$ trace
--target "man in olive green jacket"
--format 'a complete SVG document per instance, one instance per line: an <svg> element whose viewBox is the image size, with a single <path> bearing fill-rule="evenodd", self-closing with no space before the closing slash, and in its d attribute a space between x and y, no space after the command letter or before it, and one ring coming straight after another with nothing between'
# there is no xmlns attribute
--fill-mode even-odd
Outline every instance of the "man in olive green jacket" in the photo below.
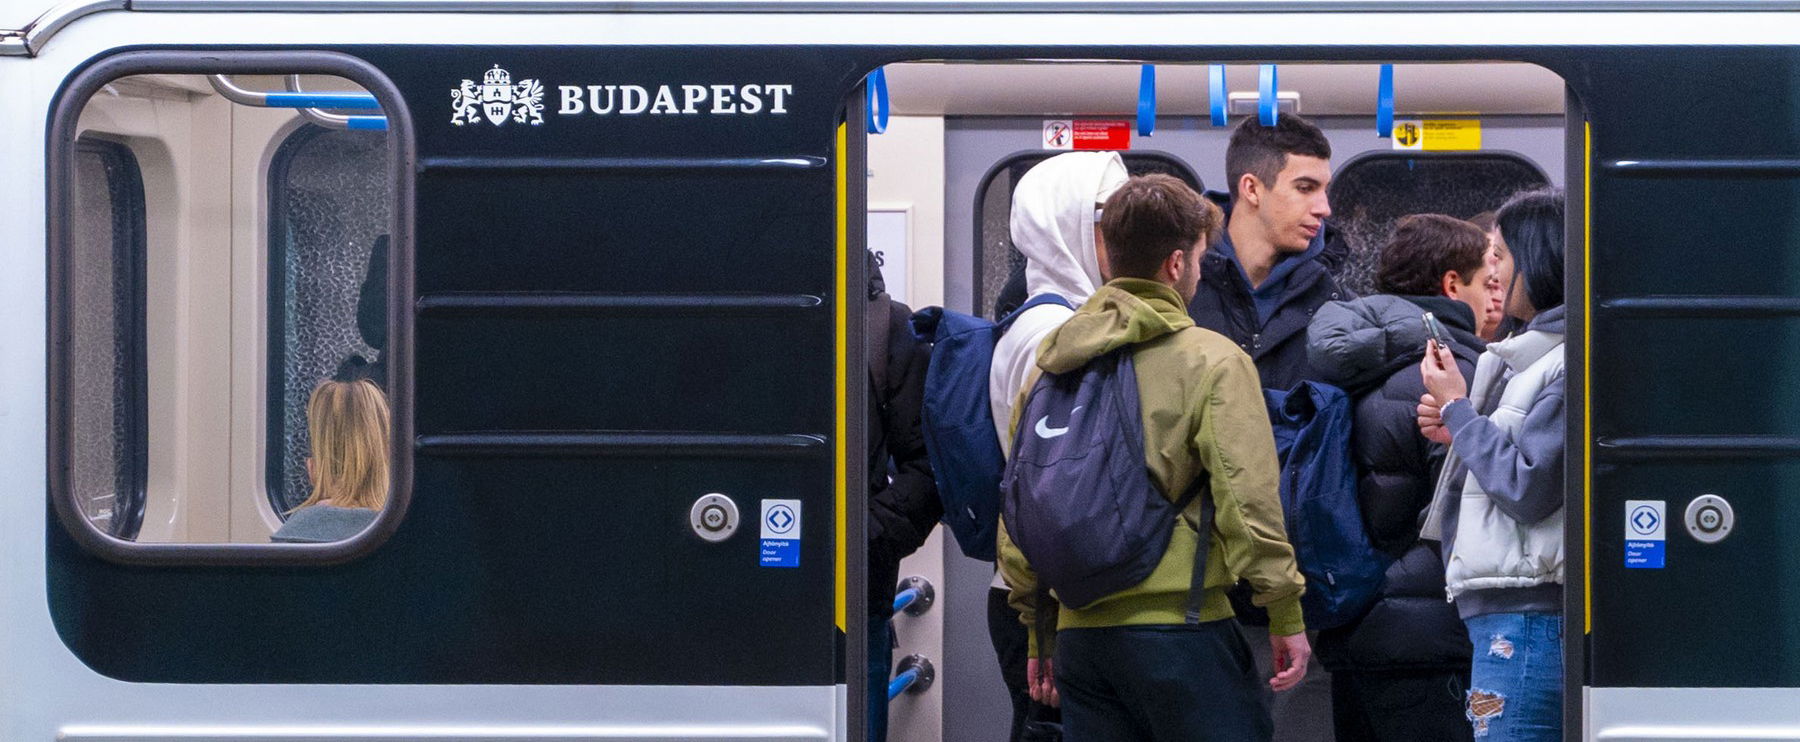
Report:
<svg viewBox="0 0 1800 742"><path fill-rule="evenodd" d="M999 537L1000 566L1031 635L1030 689L1038 701L1062 705L1066 737L1073 740L1268 740L1272 728L1265 695L1225 592L1242 577L1269 612L1277 673L1268 683L1275 691L1290 688L1304 677L1309 654L1299 599L1304 587L1285 534L1278 494L1278 463L1256 368L1247 354L1221 335L1195 326L1185 310L1199 280L1199 257L1220 222L1219 213L1184 184L1165 175L1133 177L1105 203L1100 225L1109 264L1101 267L1109 282L1042 343L1037 360L1040 373L1073 373L1108 352L1130 345L1143 415L1146 468L1159 491L1173 502L1200 477L1217 513L1208 540L1203 604L1196 624L1186 619L1202 505L1197 497L1180 517L1160 563L1146 580L1078 609L1057 605L1055 637L1039 636L1037 577L1002 525Z"/></svg>

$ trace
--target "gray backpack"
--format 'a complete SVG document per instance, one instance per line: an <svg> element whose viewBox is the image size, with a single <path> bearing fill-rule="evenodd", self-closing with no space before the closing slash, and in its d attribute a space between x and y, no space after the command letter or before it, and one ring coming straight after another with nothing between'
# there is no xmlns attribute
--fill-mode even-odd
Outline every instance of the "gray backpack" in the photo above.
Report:
<svg viewBox="0 0 1800 742"><path fill-rule="evenodd" d="M1078 609L1144 581L1162 560L1182 511L1204 488L1204 474L1173 504L1159 490L1147 470L1137 381L1129 347L1096 359L1076 372L1042 375L1029 394L1018 419L1015 440L1002 484L1002 513L1010 537L1037 573L1040 585L1054 591L1060 603ZM1211 498L1203 498L1201 531L1188 606L1188 622L1197 622L1212 515Z"/></svg>

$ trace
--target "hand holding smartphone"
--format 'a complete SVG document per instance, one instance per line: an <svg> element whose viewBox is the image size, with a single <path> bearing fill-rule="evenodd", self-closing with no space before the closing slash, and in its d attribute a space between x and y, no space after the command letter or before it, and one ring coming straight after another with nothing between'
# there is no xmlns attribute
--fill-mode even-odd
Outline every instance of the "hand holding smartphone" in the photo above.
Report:
<svg viewBox="0 0 1800 742"><path fill-rule="evenodd" d="M1429 341L1435 341L1435 347L1446 349L1450 348L1450 339L1447 331L1441 323L1432 312L1424 312L1422 317ZM1434 351L1433 345L1428 341L1426 348L1427 355L1431 356L1440 368L1444 368L1443 362Z"/></svg>

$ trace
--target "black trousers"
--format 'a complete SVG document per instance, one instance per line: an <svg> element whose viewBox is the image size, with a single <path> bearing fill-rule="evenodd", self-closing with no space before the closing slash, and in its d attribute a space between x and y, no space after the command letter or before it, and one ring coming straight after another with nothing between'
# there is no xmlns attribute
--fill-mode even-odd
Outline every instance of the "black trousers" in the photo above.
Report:
<svg viewBox="0 0 1800 742"><path fill-rule="evenodd" d="M1337 742L1422 742L1426 740L1449 742L1473 742L1472 727L1465 714L1465 695L1470 676L1466 668L1461 670L1344 670L1332 673L1332 702L1334 726Z"/></svg>
<svg viewBox="0 0 1800 742"><path fill-rule="evenodd" d="M1268 742L1273 733L1268 690L1258 674L1249 648L1234 619L1192 625L1136 626L1059 630L1054 675L1062 702L1064 737L1072 742L1120 742L1144 740L1171 742Z"/></svg>
<svg viewBox="0 0 1800 742"><path fill-rule="evenodd" d="M1012 718L1009 742L1020 742L1023 728L1027 722L1060 723L1060 712L1054 708L1034 703L1030 698L1027 686L1026 667L1029 654L1027 629L1021 621L1020 614L1008 604L1008 590L991 587L988 598L988 627L990 636L1012 704Z"/></svg>

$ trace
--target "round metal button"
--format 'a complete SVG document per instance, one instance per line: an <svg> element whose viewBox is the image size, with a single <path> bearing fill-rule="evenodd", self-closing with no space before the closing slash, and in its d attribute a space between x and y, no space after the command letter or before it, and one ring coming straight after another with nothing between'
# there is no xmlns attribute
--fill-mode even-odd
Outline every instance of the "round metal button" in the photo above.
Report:
<svg viewBox="0 0 1800 742"><path fill-rule="evenodd" d="M739 526L739 512L734 502L724 494L710 493L698 499L691 507L689 517L691 527L694 533L709 542L718 542L729 538Z"/></svg>
<svg viewBox="0 0 1800 742"><path fill-rule="evenodd" d="M1732 507L1724 498L1709 493L1698 497L1689 503L1685 510L1684 517L1686 527L1690 535L1698 541L1707 544L1717 543L1728 537L1734 527L1735 517Z"/></svg>

